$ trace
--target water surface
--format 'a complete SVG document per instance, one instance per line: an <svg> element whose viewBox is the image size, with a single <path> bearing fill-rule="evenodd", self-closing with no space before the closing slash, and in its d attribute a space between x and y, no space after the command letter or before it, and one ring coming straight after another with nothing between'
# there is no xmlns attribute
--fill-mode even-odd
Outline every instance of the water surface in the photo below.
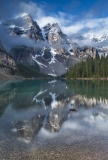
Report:
<svg viewBox="0 0 108 160"><path fill-rule="evenodd" d="M4 159L7 160L39 160L43 159L50 160L56 159L83 160L108 160L108 81L75 81L53 80L35 80L31 81L27 81L6 83L0 82L0 160Z"/></svg>

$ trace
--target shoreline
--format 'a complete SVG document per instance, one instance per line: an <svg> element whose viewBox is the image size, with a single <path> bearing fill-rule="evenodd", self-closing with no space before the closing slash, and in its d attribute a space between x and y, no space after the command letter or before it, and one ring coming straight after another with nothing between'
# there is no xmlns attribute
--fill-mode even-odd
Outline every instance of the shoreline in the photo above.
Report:
<svg viewBox="0 0 108 160"><path fill-rule="evenodd" d="M108 78L64 78L67 80L108 80Z"/></svg>
<svg viewBox="0 0 108 160"><path fill-rule="evenodd" d="M107 78L73 78L59 77L45 77L47 78L43 77L39 77L35 78L36 77L26 78L21 76L15 75L8 75L0 72L1 73L0 80L1 81L12 81L27 80L47 80L56 79L61 80L59 79L68 80L108 80L108 76Z"/></svg>

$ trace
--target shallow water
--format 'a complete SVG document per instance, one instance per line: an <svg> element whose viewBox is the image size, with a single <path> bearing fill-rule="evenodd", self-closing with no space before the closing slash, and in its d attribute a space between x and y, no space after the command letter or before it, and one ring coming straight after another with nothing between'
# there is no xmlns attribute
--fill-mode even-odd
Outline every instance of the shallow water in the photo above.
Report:
<svg viewBox="0 0 108 160"><path fill-rule="evenodd" d="M3 82L1 83L0 88L0 160L39 160L43 159L50 160L56 159L63 160L61 159L74 160L108 160L108 81L75 81L53 80L48 81L46 80L32 80L34 81L11 82L3 85Z"/></svg>

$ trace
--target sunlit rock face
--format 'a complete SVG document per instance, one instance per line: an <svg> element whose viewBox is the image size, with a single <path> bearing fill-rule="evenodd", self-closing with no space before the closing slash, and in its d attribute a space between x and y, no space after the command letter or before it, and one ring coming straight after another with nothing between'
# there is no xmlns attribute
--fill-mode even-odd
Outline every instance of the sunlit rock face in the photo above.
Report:
<svg viewBox="0 0 108 160"><path fill-rule="evenodd" d="M16 68L16 63L12 57L7 54L4 48L1 43L0 41L0 71L6 74L11 74L11 69L15 70L17 67Z"/></svg>
<svg viewBox="0 0 108 160"><path fill-rule="evenodd" d="M59 47L58 52L61 47L62 51L61 53L63 53L63 47L64 49L64 53L67 52L69 52L69 48L72 48L72 45L67 35L64 34L61 30L58 24L56 23L52 23L54 24L48 24L46 25L42 28L45 36L44 35L45 40L49 42L51 44L56 44L57 45L58 43L58 49ZM61 45L64 44L64 46ZM67 44L67 49L66 47Z"/></svg>
<svg viewBox="0 0 108 160"><path fill-rule="evenodd" d="M73 50L74 55L84 60L85 60L89 57L91 57L95 59L98 54L98 50L96 48L92 47L86 47L78 48L80 47L75 47Z"/></svg>
<svg viewBox="0 0 108 160"><path fill-rule="evenodd" d="M1 67L3 64L5 67L9 67L14 69L15 67L16 69L16 64L14 60L7 54L1 42L0 43L0 63Z"/></svg>

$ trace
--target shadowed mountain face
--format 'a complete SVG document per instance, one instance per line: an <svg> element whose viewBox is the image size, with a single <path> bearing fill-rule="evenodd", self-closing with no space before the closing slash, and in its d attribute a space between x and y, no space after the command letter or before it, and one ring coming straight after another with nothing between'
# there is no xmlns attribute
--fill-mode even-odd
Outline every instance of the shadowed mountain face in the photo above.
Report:
<svg viewBox="0 0 108 160"><path fill-rule="evenodd" d="M81 81L66 81L68 82L62 81L52 80L50 81L26 81L8 84L6 85L1 84L0 91L0 100L1 104L0 109L1 116L0 121L1 128L5 130L5 127L8 126L7 128L12 131L11 134L19 141L26 143L32 142L35 137L40 134L40 132L44 130L45 133L50 134L59 133L64 127L68 122L72 121L78 124L82 122L88 125L93 122L94 123L103 123L103 121L107 121L108 117L107 106L108 108L108 95L107 91L108 87L108 82L103 82ZM71 122L72 126L76 124ZM4 123L1 122L4 121Z"/></svg>
<svg viewBox="0 0 108 160"><path fill-rule="evenodd" d="M91 57L95 58L98 53L96 49L92 47L88 47L80 48L76 43L76 45L69 39L67 35L62 32L58 24L57 23L51 24L49 23L44 26L41 29L35 20L32 19L31 15L27 14L22 14L13 19L6 20L1 22L0 26L2 26L4 33L5 31L4 37L6 36L9 40L6 45L5 43L4 46L9 49L8 50L8 54L12 56L13 58L18 64L21 63L34 66L35 62L39 67L40 72L45 74L46 75L56 76L60 76L66 73L69 68L76 63L77 63L81 60L79 59L86 60L87 57Z"/></svg>

